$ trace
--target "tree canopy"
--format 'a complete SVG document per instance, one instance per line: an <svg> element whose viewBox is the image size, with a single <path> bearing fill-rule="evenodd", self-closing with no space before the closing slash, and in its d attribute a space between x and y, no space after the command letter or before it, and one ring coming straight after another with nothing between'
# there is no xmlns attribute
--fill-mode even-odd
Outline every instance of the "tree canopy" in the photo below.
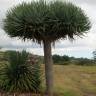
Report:
<svg viewBox="0 0 96 96"><path fill-rule="evenodd" d="M54 41L59 39L66 38L74 39L74 36L81 36L89 30L91 26L90 27L90 23L89 19L83 11L82 9L69 2L64 2L56 1L47 3L47 2L43 0L38 0L40 1L33 1L30 3L23 3L18 5L13 8L12 8L7 12L5 21L4 26L5 31L12 37L19 37L23 39L23 40L28 39L32 40L36 42L40 43L45 40L49 40L50 42L54 42Z"/></svg>

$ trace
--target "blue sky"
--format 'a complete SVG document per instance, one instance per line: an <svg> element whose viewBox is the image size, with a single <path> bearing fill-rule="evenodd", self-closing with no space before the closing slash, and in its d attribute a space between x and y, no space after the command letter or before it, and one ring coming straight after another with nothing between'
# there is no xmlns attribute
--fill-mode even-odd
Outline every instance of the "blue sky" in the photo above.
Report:
<svg viewBox="0 0 96 96"><path fill-rule="evenodd" d="M79 6L83 9L90 19L91 23L92 23L92 27L90 31L88 33L83 39L78 38L77 37L75 41L71 42L68 40L61 40L57 42L56 43L55 49L53 46L52 52L53 54L66 55L78 57L85 57L92 58L92 51L96 49L96 31L95 33L96 27L96 0L66 0L68 1L69 1L77 5L78 6ZM34 44L33 42L29 41L24 42L16 38L12 39L9 37L8 36L2 28L3 24L2 20L4 19L6 15L6 11L15 5L16 5L23 2L24 1L25 1L29 2L33 0L0 0L0 46L4 48L1 50L10 50L8 49L15 50L20 50L25 49L30 52L36 54L43 55L43 50L42 46L37 45L39 44ZM65 0L61 0L64 1L65 1Z"/></svg>

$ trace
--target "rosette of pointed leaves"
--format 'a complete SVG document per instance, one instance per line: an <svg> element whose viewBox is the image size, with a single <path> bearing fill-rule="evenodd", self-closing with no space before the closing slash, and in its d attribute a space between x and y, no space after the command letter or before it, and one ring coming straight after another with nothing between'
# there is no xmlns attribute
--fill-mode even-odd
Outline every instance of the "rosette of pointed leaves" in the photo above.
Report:
<svg viewBox="0 0 96 96"><path fill-rule="evenodd" d="M24 3L17 6L16 6L7 12L7 15L5 20L4 27L5 31L12 37L19 37L23 39L23 40L28 39L30 39L36 42L40 43L45 40L47 40L53 42L58 39L63 38L69 37L70 39L74 39L74 36L81 36L85 33L90 29L90 22L88 18L84 12L83 12L81 8L78 7L71 3L66 2L62 2L58 1L52 2L47 3L47 2L43 0L38 0L40 1L34 2L34 1L30 3Z"/></svg>
<svg viewBox="0 0 96 96"><path fill-rule="evenodd" d="M21 51L23 52L11 52L7 53L9 54L8 60L9 58L9 62L8 64L4 64L1 66L0 67L0 90L6 92L17 92L15 93L22 92L39 92L40 90L40 85L41 81L40 68L39 64L35 64L33 65L29 63L26 63L26 62L28 58L28 53L25 51Z"/></svg>

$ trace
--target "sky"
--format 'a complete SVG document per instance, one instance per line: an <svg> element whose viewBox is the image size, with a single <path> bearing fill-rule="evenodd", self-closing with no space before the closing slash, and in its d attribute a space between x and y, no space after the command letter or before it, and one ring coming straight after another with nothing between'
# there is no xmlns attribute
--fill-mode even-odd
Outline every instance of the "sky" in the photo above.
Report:
<svg viewBox="0 0 96 96"><path fill-rule="evenodd" d="M56 41L55 47L52 48L52 54L66 55L78 57L83 57L92 58L92 53L96 48L96 19L96 0L66 0L68 1L73 3L78 6L82 8L89 18L91 22L92 26L92 27L89 31L84 38L76 38L76 40L72 42L71 42L68 40L61 40L57 42ZM7 10L8 10L16 5L19 5L17 4L24 2L22 1L29 2L33 0L0 0L0 47L4 48L2 49L3 51L6 50L22 50L24 49L28 51L29 52L33 53L34 54L41 55L45 54L43 52L42 44L41 46L30 41L27 41L25 42L17 38L10 38L3 29L3 21L6 16L6 14ZM64 1L65 1L65 0L61 0Z"/></svg>

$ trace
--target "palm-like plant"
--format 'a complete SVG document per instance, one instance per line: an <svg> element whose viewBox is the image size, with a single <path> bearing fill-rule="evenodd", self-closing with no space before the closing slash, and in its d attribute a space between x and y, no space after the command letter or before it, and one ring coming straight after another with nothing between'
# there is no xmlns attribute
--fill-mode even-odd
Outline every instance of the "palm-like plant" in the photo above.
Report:
<svg viewBox="0 0 96 96"><path fill-rule="evenodd" d="M16 6L7 12L6 18L4 24L4 29L8 35L9 35L12 37L18 37L23 39L24 40L28 39L40 44L42 43L44 46L44 51L45 67L46 83L47 89L46 87L46 92L47 92L49 96L52 95L53 84L52 63L51 48L51 44L55 42L56 40L68 38L71 40L73 40L75 36L83 36L90 28L90 22L88 18L81 8L80 8L76 6L71 3L65 2L56 1L47 3L47 2L43 0L39 0L39 1L28 3L24 3L17 6Z"/></svg>
<svg viewBox="0 0 96 96"><path fill-rule="evenodd" d="M8 52L8 59L9 63L7 64L3 64L0 69L0 87L1 91L16 93L19 92L39 92L40 90L39 91L41 81L40 76L40 68L38 67L41 67L37 64L32 64L27 62L28 60L28 53L25 51L19 52L12 51Z"/></svg>

